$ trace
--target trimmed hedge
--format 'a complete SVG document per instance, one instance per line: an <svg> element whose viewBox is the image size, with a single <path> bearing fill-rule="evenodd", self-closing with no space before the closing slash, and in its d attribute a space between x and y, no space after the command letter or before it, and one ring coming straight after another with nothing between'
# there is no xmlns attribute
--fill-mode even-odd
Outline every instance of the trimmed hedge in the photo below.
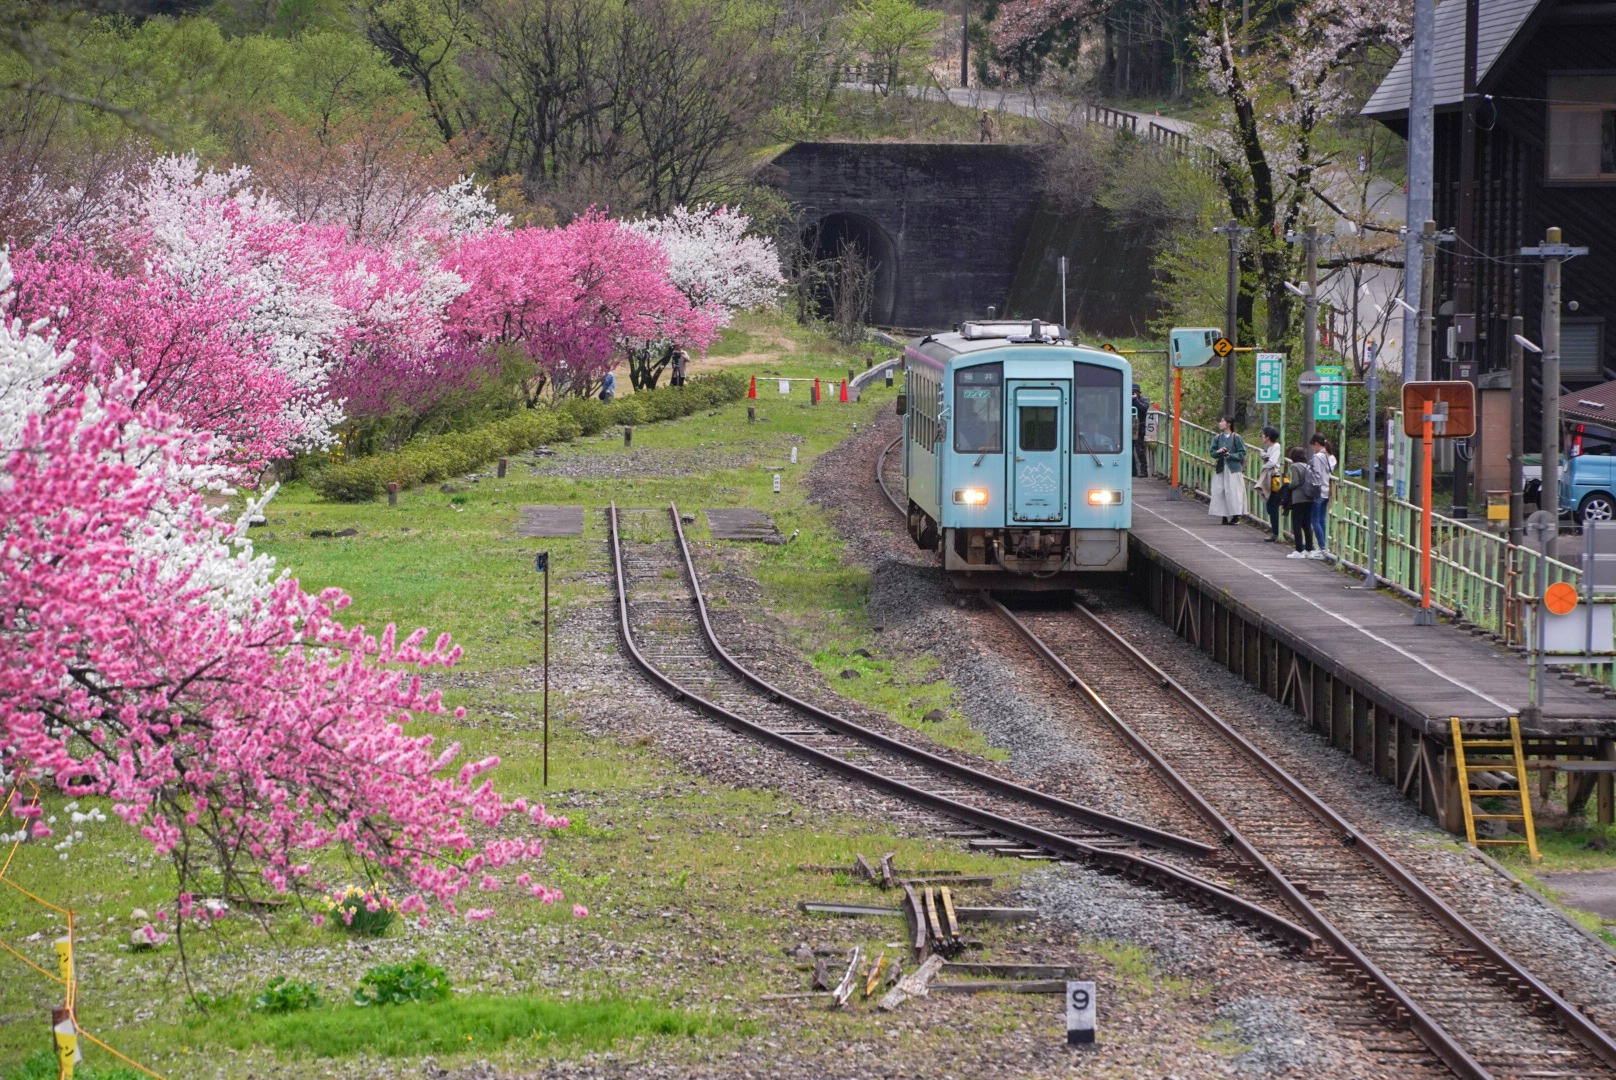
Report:
<svg viewBox="0 0 1616 1080"><path fill-rule="evenodd" d="M551 408L529 410L469 431L450 433L414 441L399 450L323 466L311 481L315 489L326 499L349 502L369 501L386 493L388 483L397 482L401 490L420 484L440 482L471 471L496 458L598 432L612 425L637 425L682 417L706 408L738 401L747 392L747 378L737 373L723 372L690 380L683 388L666 387L638 392L608 403L593 399L572 399Z"/></svg>

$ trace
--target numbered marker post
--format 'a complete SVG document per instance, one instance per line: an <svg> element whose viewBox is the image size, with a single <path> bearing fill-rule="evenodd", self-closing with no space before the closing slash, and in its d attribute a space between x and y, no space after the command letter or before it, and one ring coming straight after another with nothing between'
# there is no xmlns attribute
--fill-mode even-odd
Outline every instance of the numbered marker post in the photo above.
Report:
<svg viewBox="0 0 1616 1080"><path fill-rule="evenodd" d="M1069 1046L1088 1045L1095 1043L1096 1015L1096 996L1095 983L1091 981L1067 981L1066 986L1066 1010Z"/></svg>

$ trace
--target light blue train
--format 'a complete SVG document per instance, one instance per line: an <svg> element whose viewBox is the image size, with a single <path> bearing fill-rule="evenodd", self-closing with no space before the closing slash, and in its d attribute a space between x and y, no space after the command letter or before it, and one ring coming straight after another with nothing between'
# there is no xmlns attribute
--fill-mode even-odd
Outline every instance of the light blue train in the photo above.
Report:
<svg viewBox="0 0 1616 1080"><path fill-rule="evenodd" d="M1122 356L1067 341L1062 327L1039 320L966 322L951 332L912 340L905 349L906 387L898 407L905 417L904 471L909 533L922 549L940 551L945 573L963 587L1024 590L1070 588L1085 574L1126 571L1131 510L1132 369Z"/></svg>

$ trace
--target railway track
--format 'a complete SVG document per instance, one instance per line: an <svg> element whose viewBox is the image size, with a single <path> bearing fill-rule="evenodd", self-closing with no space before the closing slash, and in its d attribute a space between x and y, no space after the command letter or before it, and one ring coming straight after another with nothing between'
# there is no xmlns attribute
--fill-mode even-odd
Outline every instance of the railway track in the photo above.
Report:
<svg viewBox="0 0 1616 1080"><path fill-rule="evenodd" d="M1463 918L1396 861L1081 604L1066 612L1013 613L991 598L988 606L1008 622L1203 819L1226 830L1234 845L1285 900L1292 913L1327 940L1335 954L1326 962L1361 981L1392 1019L1407 1024L1454 1073L1467 1077L1586 1077L1616 1074L1616 1042ZM1109 701L1127 701L1126 720L1110 707Z"/></svg>
<svg viewBox="0 0 1616 1080"><path fill-rule="evenodd" d="M1328 964L1362 986L1393 1021L1407 1025L1448 1068L1461 1077L1586 1077L1616 1074L1616 1041L1463 918L1405 868L1180 685L1093 612L1077 603L1070 611L1015 614L993 598L986 603L1134 750L1204 823L1229 840L1259 878L1282 897L1290 910L1329 944ZM877 458L876 479L894 508L904 511L893 484L895 438ZM1109 703L1127 702L1125 720Z"/></svg>
<svg viewBox="0 0 1616 1080"><path fill-rule="evenodd" d="M1317 948L1317 934L1195 872L1228 866L1217 846L1154 829L1058 798L892 738L799 699L749 670L717 640L676 506L668 507L673 540L628 545L622 537L616 504L608 512L621 633L630 656L647 676L677 699L740 732L956 822L960 822L1035 852L1078 861L1147 884L1206 909L1229 916L1296 949Z"/></svg>

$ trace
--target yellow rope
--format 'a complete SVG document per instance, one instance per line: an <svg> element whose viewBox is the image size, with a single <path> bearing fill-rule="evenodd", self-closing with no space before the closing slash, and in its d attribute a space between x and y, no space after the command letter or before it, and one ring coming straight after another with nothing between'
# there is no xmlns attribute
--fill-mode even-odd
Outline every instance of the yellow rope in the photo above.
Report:
<svg viewBox="0 0 1616 1080"><path fill-rule="evenodd" d="M87 1031L77 1025L77 1019L75 1015L74 1020L78 1033L102 1049L122 1061L140 1071L159 1080L164 1080L161 1074L157 1073L122 1054Z"/></svg>
<svg viewBox="0 0 1616 1080"><path fill-rule="evenodd" d="M42 968L3 940L0 940L0 946L26 964L47 977L59 983L63 982L60 976Z"/></svg>

